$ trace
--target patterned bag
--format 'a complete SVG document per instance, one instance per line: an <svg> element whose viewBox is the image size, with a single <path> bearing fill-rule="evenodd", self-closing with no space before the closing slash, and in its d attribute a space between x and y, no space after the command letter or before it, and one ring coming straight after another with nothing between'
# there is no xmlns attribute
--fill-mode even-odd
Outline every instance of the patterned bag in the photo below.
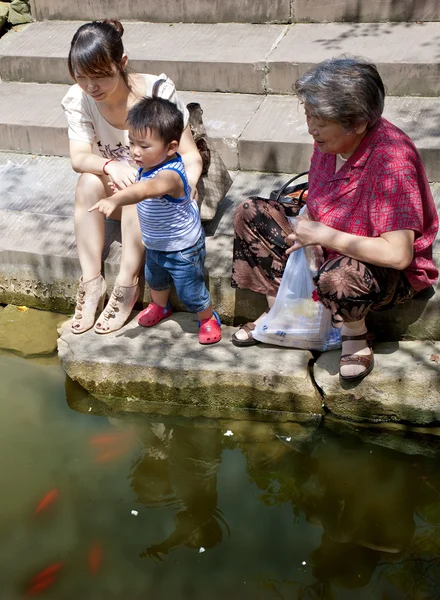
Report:
<svg viewBox="0 0 440 600"><path fill-rule="evenodd" d="M232 180L226 167L220 155L209 141L205 129L202 118L203 111L199 103L188 103L187 108L189 112L189 124L195 142L202 158L203 164L202 174L197 185L198 195L198 200L202 221L207 221L213 219L217 211L218 205L222 202L232 183Z"/></svg>

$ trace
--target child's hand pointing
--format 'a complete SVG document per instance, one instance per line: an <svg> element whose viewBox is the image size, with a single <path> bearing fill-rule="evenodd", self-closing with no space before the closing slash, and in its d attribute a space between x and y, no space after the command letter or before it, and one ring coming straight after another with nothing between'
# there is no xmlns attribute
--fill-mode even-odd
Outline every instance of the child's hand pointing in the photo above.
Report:
<svg viewBox="0 0 440 600"><path fill-rule="evenodd" d="M94 205L87 210L90 212L97 210L102 213L108 218L110 217L118 206L116 202L111 198L105 198L99 201Z"/></svg>

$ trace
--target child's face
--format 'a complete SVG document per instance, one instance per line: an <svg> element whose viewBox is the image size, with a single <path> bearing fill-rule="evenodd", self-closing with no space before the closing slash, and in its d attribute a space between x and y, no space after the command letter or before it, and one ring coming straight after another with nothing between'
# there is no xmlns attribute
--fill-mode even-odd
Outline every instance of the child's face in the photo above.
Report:
<svg viewBox="0 0 440 600"><path fill-rule="evenodd" d="M131 156L138 166L144 169L151 169L159 165L164 162L175 153L177 146L177 142L172 142L169 144L165 144L158 134L149 130L143 133L137 132L129 130L129 140Z"/></svg>

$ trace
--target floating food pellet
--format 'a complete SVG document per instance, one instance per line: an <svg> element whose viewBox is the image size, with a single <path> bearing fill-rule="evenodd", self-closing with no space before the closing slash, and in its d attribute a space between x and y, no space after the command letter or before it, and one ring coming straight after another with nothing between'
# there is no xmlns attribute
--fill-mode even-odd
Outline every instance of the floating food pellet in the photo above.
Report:
<svg viewBox="0 0 440 600"><path fill-rule="evenodd" d="M205 548L204 547L200 547L199 552L200 553L201 553L205 552Z"/></svg>
<svg viewBox="0 0 440 600"><path fill-rule="evenodd" d="M131 510L131 515L136 516L138 516L138 511L134 510Z"/></svg>
<svg viewBox="0 0 440 600"><path fill-rule="evenodd" d="M230 437L228 436L233 436L233 432L231 430L227 430L224 434L224 436Z"/></svg>

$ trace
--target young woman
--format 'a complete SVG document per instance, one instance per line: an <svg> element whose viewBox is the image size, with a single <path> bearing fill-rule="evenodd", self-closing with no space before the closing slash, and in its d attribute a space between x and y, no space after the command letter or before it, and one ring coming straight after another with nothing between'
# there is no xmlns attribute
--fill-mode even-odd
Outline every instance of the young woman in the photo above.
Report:
<svg viewBox="0 0 440 600"><path fill-rule="evenodd" d="M95 323L97 310L102 310L106 293L106 284L101 272L104 243L104 216L97 211L89 212L89 208L101 199L111 195L113 185L122 190L134 182L137 170L130 158L126 120L129 109L144 96L152 96L155 83L161 79L156 94L177 104L183 114L185 127L178 150L183 159L193 195L202 169L202 162L188 125L188 111L178 98L173 82L164 75L129 74L127 70L128 59L122 44L123 27L119 21L105 20L84 24L77 31L72 40L68 60L69 71L76 84L72 86L61 103L67 116L72 168L80 174L76 191L74 220L77 246L82 273L78 287L76 308L71 327L72 333L82 333L93 327L97 333L108 333L123 327L139 295L138 274L144 259L144 254L136 206L125 206L121 212L122 256L119 274L107 305Z"/></svg>

